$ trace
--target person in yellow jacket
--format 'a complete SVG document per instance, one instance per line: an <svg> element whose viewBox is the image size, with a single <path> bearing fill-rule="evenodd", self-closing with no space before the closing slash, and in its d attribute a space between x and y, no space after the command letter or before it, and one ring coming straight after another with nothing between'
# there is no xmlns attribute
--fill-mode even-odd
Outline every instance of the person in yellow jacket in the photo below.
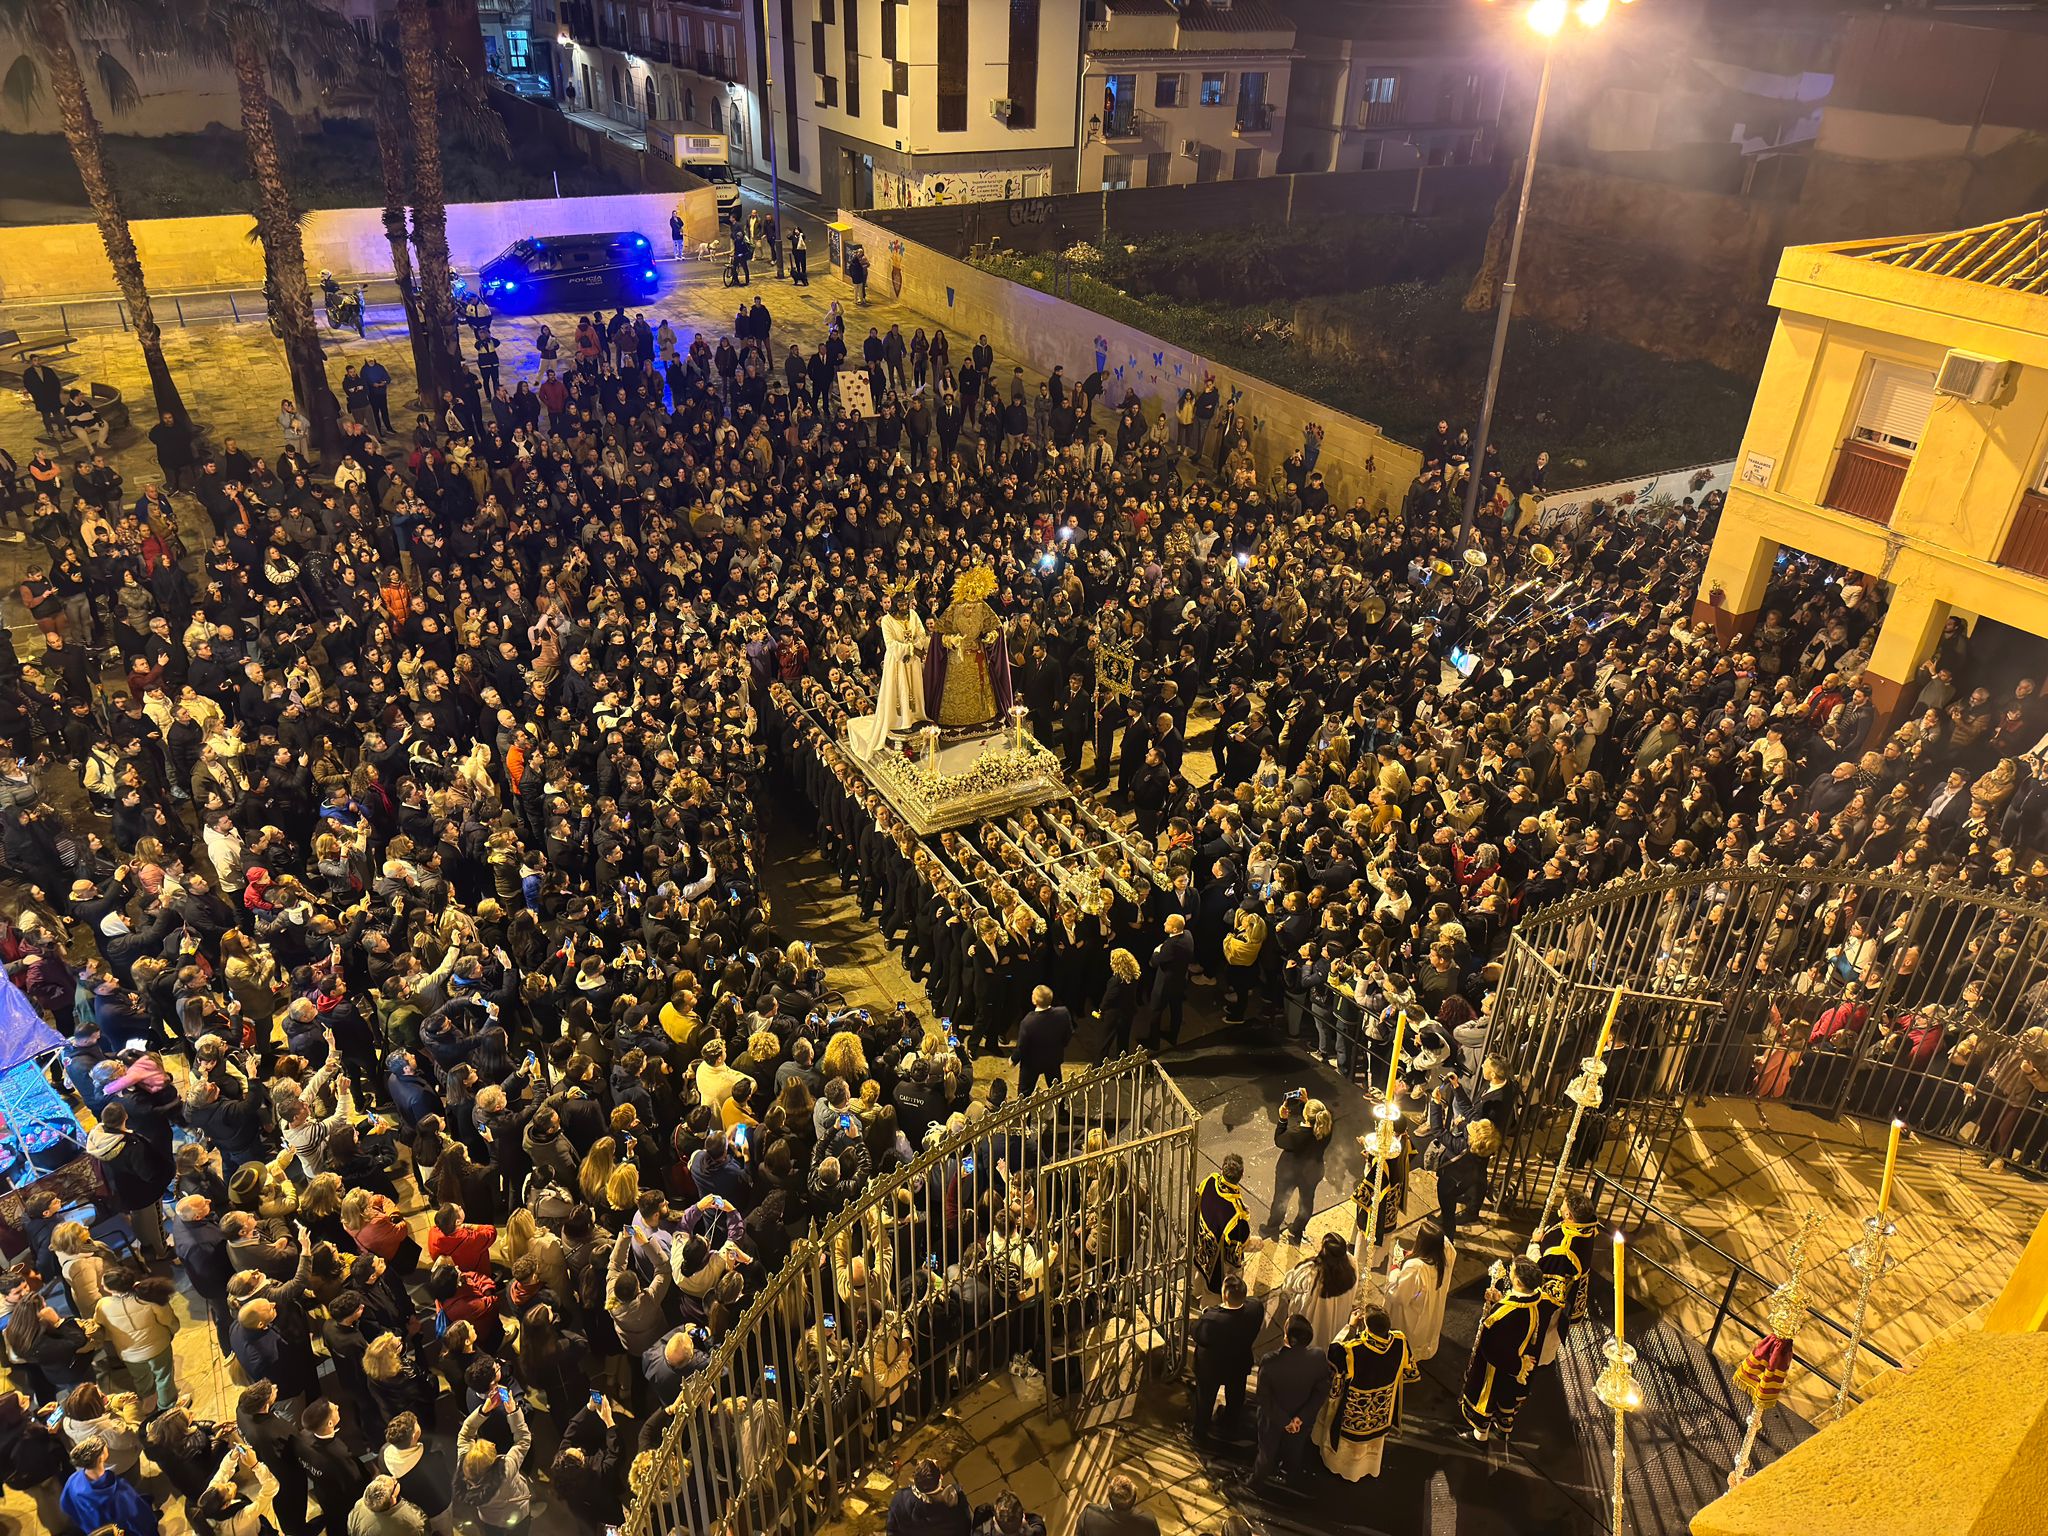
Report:
<svg viewBox="0 0 2048 1536"><path fill-rule="evenodd" d="M1249 895L1232 916L1231 925L1222 942L1225 970L1221 980L1226 1020L1236 1022L1245 1020L1259 997L1258 965L1264 950L1268 932L1268 924L1254 897Z"/></svg>

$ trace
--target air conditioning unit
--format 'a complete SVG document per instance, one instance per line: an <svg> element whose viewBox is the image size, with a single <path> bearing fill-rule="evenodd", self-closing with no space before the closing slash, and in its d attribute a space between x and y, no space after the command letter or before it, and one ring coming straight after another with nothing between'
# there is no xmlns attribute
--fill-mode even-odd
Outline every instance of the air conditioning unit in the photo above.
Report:
<svg viewBox="0 0 2048 1536"><path fill-rule="evenodd" d="M1183 157L1197 158L1200 146L1197 141L1191 138L1186 138L1180 141L1179 152Z"/></svg>
<svg viewBox="0 0 2048 1536"><path fill-rule="evenodd" d="M1935 392L1939 395L1961 398L1973 403L1988 403L1996 397L2005 384L2011 365L2008 361L1951 349L1946 354L1936 379Z"/></svg>

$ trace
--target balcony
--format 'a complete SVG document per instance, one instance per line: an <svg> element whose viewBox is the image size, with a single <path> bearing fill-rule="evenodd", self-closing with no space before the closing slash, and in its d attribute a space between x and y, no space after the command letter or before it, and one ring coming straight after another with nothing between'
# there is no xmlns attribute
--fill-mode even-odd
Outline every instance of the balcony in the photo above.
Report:
<svg viewBox="0 0 2048 1536"><path fill-rule="evenodd" d="M642 57L652 61L664 64L674 63L674 51L670 42L664 39L649 39L639 51Z"/></svg>
<svg viewBox="0 0 2048 1536"><path fill-rule="evenodd" d="M735 60L732 56L701 49L696 49L692 60L679 58L678 63L686 67L693 67L695 73L724 82L736 81L738 77Z"/></svg>
<svg viewBox="0 0 2048 1536"><path fill-rule="evenodd" d="M2012 525L1997 559L1997 564L2048 579L2048 495L2029 491L2021 497Z"/></svg>
<svg viewBox="0 0 2048 1536"><path fill-rule="evenodd" d="M1907 456L1854 439L1844 441L1823 504L1832 509L1887 527L1910 462Z"/></svg>
<svg viewBox="0 0 2048 1536"><path fill-rule="evenodd" d="M1367 128L1396 127L1402 122L1402 105L1398 98L1384 101L1371 101L1362 103L1357 126Z"/></svg>
<svg viewBox="0 0 2048 1536"><path fill-rule="evenodd" d="M1272 104L1263 102L1239 102L1233 132L1237 136L1261 134L1271 131L1273 125L1274 111Z"/></svg>

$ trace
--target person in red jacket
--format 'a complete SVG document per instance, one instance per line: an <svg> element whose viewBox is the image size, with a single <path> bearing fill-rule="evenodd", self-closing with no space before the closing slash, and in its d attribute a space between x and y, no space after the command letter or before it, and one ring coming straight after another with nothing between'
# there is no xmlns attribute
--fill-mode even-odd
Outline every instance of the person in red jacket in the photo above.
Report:
<svg viewBox="0 0 2048 1536"><path fill-rule="evenodd" d="M489 1276L465 1272L448 1259L436 1260L428 1278L428 1293L435 1303L435 1331L440 1336L458 1322L468 1322L474 1327L478 1347L487 1353L494 1351L503 1343L503 1328L497 1312L496 1282Z"/></svg>
<svg viewBox="0 0 2048 1536"><path fill-rule="evenodd" d="M468 1224L464 1222L464 1210L458 1205L451 1203L439 1207L428 1235L427 1252L431 1260L450 1259L466 1274L486 1276L490 1273L490 1250L497 1234L496 1226L486 1224Z"/></svg>

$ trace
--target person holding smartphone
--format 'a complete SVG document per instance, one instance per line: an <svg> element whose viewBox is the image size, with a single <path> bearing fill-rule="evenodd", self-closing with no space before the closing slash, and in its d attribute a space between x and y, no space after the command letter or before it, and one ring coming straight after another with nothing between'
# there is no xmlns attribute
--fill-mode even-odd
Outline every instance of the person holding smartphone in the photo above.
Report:
<svg viewBox="0 0 2048 1536"><path fill-rule="evenodd" d="M453 1509L459 1526L471 1521L486 1536L514 1536L530 1523L532 1490L521 1470L533 1442L523 1409L509 1390L500 1386L494 1403L481 1403L471 1410L458 1430ZM485 1419L489 1411L503 1412L512 1433L512 1444L504 1450L485 1435Z"/></svg>
<svg viewBox="0 0 2048 1536"><path fill-rule="evenodd" d="M1318 1192L1333 1131L1333 1117L1322 1101L1309 1098L1305 1089L1294 1089L1283 1097L1274 1129L1274 1143L1279 1150L1274 1176L1274 1191L1262 1235L1276 1238L1285 1226L1290 1241L1298 1245L1304 1240L1306 1226L1317 1209ZM1289 1222L1290 1207L1296 1207Z"/></svg>
<svg viewBox="0 0 2048 1536"><path fill-rule="evenodd" d="M615 1405L601 1392L592 1391L586 1404L562 1428L562 1443L548 1470L558 1508L569 1515L578 1531L593 1534L624 1523L625 1514L620 1492L624 1482L621 1465L630 1456L630 1447L620 1432Z"/></svg>

